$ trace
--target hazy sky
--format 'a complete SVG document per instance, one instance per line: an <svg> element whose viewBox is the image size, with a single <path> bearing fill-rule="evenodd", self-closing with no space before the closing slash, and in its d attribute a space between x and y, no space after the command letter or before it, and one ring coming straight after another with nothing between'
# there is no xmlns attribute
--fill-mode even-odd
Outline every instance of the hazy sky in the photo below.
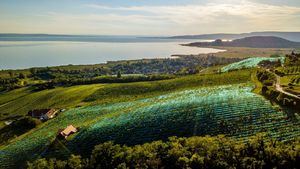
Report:
<svg viewBox="0 0 300 169"><path fill-rule="evenodd" d="M179 0L107 0L109 1L101 0L0 0L0 33L34 33L79 34L100 34L104 35L108 34L127 35L168 35L191 34L218 33L235 33L257 31L300 31L300 0Z"/></svg>

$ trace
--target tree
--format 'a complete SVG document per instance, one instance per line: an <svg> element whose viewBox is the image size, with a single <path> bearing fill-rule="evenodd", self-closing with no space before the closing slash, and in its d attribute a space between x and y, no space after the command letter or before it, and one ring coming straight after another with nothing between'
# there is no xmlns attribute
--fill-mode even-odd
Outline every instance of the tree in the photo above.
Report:
<svg viewBox="0 0 300 169"><path fill-rule="evenodd" d="M26 77L26 75L22 73L20 73L19 76L20 79L25 79Z"/></svg>
<svg viewBox="0 0 300 169"><path fill-rule="evenodd" d="M12 77L14 76L14 72L10 71L8 72L11 78Z"/></svg>
<svg viewBox="0 0 300 169"><path fill-rule="evenodd" d="M120 145L116 145L112 143L114 142L107 142L96 146L95 147L92 153L90 161L91 168L103 168L107 169L111 168L115 168L118 166L115 166L114 158L122 149Z"/></svg>
<svg viewBox="0 0 300 169"><path fill-rule="evenodd" d="M83 168L81 157L82 156L78 156L72 155L71 156L68 160L68 166L73 169L79 169Z"/></svg>
<svg viewBox="0 0 300 169"><path fill-rule="evenodd" d="M121 78L121 72L119 70L117 73L117 78Z"/></svg>
<svg viewBox="0 0 300 169"><path fill-rule="evenodd" d="M29 163L28 161L27 166L27 168L30 169L53 169L54 167L53 161L50 160L49 162L44 158L40 159L39 159L33 162L34 163Z"/></svg>
<svg viewBox="0 0 300 169"><path fill-rule="evenodd" d="M37 73L37 69L35 68L30 68L30 71L32 75L35 75Z"/></svg>

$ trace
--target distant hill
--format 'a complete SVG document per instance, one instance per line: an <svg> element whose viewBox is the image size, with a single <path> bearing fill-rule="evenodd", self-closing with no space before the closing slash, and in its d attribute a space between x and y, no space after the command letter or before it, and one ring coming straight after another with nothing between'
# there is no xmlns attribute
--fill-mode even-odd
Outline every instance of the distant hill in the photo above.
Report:
<svg viewBox="0 0 300 169"><path fill-rule="evenodd" d="M169 37L167 38L176 39L225 39L230 40L237 39L254 36L273 36L283 38L292 41L300 42L300 32L253 32L249 33L233 34L220 33L218 34L211 34L193 35L189 35L175 36Z"/></svg>
<svg viewBox="0 0 300 169"><path fill-rule="evenodd" d="M201 47L208 46L215 46L234 47L242 47L261 48L296 48L300 47L300 42L295 42L287 40L282 38L270 36L252 36L254 37L249 37L238 39L231 41L223 41L219 39L216 40L212 42L196 42L185 45L188 46L197 46Z"/></svg>

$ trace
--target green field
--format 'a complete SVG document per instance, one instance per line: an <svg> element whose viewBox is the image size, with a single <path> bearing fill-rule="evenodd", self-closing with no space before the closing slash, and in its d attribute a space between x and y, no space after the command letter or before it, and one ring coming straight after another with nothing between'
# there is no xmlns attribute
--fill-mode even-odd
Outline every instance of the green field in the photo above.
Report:
<svg viewBox="0 0 300 169"><path fill-rule="evenodd" d="M124 143L129 145L142 143L154 140L165 139L170 136L175 136L212 135L223 134L241 139L246 139L247 137L259 132L266 132L271 136L281 140L290 140L300 135L299 121L296 119L288 119L286 115L282 112L275 110L267 100L260 96L251 92L253 88L252 84L242 84L208 87L198 87L169 93L144 99L138 99L134 101L93 106L71 109L59 115L58 117L43 124L39 127L21 136L14 140L9 144L0 148L0 168L10 167L28 160L36 158L42 154L48 156L46 148L55 138L58 129L63 128L70 124L80 128L79 133L70 138L65 148L60 151L69 151L72 153L81 152L81 154L88 153L95 145L108 140L113 140L117 143ZM53 151L48 153L53 155Z"/></svg>
<svg viewBox="0 0 300 169"><path fill-rule="evenodd" d="M77 86L65 88L58 88L50 90L46 90L38 92L32 92L30 88L23 88L4 93L0 95L0 120L3 120L15 117L16 116L22 116L26 114L30 110L41 108L66 108L81 104L83 99L94 92L102 87L104 85L87 85L83 86Z"/></svg>
<svg viewBox="0 0 300 169"><path fill-rule="evenodd" d="M23 88L10 91L0 95L0 121L2 121L1 125L3 125L3 121L18 115L25 115L29 110L41 108L70 108L78 106L82 106L92 104L102 104L126 101L158 95L176 90L181 90L186 88L202 86L210 86L224 84L232 84L249 81L250 79L250 71L242 71L238 72L233 72L221 74L203 75L193 75L181 77L175 79L147 82L123 83L85 85L69 87L58 87L54 89L45 90L36 92L31 90L31 88Z"/></svg>

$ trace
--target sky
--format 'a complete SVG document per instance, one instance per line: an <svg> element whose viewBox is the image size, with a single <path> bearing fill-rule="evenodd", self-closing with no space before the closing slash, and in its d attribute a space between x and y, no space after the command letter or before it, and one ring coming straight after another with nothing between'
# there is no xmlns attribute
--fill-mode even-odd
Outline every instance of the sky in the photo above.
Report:
<svg viewBox="0 0 300 169"><path fill-rule="evenodd" d="M258 31L300 31L300 0L106 0L4 0L0 0L0 33L37 33L60 34L74 34L121 35L175 35L198 34L221 33L240 33Z"/></svg>

